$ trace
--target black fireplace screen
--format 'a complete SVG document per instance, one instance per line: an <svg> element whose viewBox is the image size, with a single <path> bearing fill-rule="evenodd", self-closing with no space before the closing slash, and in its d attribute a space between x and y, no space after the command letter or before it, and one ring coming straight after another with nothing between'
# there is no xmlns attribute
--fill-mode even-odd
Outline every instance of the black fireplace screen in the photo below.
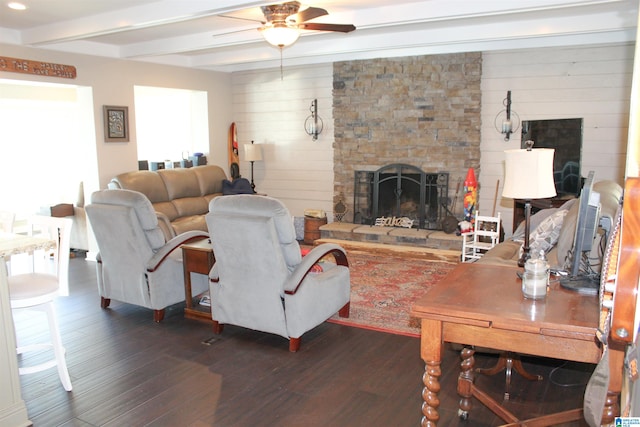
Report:
<svg viewBox="0 0 640 427"><path fill-rule="evenodd" d="M428 229L441 229L441 223L446 215L446 208L448 200L448 186L449 174L445 172L433 173L426 173L416 167L405 164L391 164L374 171L355 171L354 194L354 223L374 225L378 218L408 218L413 221L413 228Z"/></svg>

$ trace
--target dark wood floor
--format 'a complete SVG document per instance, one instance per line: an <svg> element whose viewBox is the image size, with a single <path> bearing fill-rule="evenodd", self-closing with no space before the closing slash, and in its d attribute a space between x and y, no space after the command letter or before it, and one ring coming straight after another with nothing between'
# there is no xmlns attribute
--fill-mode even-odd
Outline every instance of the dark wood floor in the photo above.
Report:
<svg viewBox="0 0 640 427"><path fill-rule="evenodd" d="M109 310L100 309L97 295L94 263L79 259L71 259L71 296L58 298L57 306L74 391L66 393L60 384L55 370L21 377L22 391L30 418L36 427L55 426L290 426L420 426L422 377L424 366L419 357L419 339L325 323L304 335L301 350L295 354L289 353L286 339L227 325L222 336L214 337L208 325L183 318L181 306L172 307L161 324L154 324L151 311L113 301ZM509 409L521 416L542 414L580 406L584 387L592 367L578 364L563 365L560 361L535 359L524 363L530 371L545 376L545 381L531 383L515 375ZM459 357L457 352L447 350L443 367L439 426L493 426L501 424L500 420L476 402L467 422L457 417L456 381ZM504 375L479 377L476 382L497 398L501 398L504 387ZM36 317L15 315L20 335L40 335L42 327ZM491 366L496 359L494 355L476 355L477 366ZM567 425L586 426L583 422Z"/></svg>

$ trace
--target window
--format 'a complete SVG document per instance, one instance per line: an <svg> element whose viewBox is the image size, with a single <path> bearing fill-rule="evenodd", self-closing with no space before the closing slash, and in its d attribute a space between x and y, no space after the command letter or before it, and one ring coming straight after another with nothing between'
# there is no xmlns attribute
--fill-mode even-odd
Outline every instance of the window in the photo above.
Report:
<svg viewBox="0 0 640 427"><path fill-rule="evenodd" d="M140 86L134 86L135 102L135 118L139 160L162 162L166 160L178 161L196 152L207 153L209 149L207 92L197 91Z"/></svg>

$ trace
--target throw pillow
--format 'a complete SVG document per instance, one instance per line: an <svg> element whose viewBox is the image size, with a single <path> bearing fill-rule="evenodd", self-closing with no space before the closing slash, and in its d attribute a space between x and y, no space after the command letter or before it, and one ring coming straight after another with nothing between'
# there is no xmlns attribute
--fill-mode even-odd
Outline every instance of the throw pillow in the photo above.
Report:
<svg viewBox="0 0 640 427"><path fill-rule="evenodd" d="M575 204L578 199L570 199L557 208L551 208L543 209L531 215L530 220L530 229L535 230L542 222L550 216L561 210L569 210ZM524 234L525 222L521 221L517 228L512 235L512 240L522 242L524 239Z"/></svg>
<svg viewBox="0 0 640 427"><path fill-rule="evenodd" d="M546 208L548 209L543 209L531 215L530 220L530 236L535 229L545 220L557 212L559 208ZM524 220L520 222L517 228L512 235L512 240L518 241L522 242L524 240L525 230L525 222Z"/></svg>
<svg viewBox="0 0 640 427"><path fill-rule="evenodd" d="M248 180L244 178L238 178L232 181L226 180L226 179L222 181L223 187L223 195L249 194L253 194L254 192Z"/></svg>
<svg viewBox="0 0 640 427"><path fill-rule="evenodd" d="M548 217L537 226L530 236L530 253L539 253L541 250L547 253L555 246L558 241L565 216L567 215L568 211L563 209L557 211L552 215Z"/></svg>
<svg viewBox="0 0 640 427"><path fill-rule="evenodd" d="M531 256L537 255L542 250L546 255L558 242L565 217L569 211L562 209L557 209L554 213L543 220L530 235L529 244ZM522 255L523 249L521 245L519 253L519 257Z"/></svg>

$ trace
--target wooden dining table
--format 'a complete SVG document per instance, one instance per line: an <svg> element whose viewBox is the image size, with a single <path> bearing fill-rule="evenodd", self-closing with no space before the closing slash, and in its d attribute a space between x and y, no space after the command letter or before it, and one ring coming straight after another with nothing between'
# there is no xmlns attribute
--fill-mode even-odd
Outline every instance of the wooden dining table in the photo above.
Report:
<svg viewBox="0 0 640 427"><path fill-rule="evenodd" d="M523 297L517 267L483 265L476 263L461 263L413 305L411 314L421 320L421 356L425 363L422 416L422 427L435 427L439 419L440 366L445 342L463 344L457 389L459 396L459 414L462 419L468 419L474 397L510 425L544 426L583 418L582 408L523 421L475 385L474 346L550 358L595 364L600 361L601 351L596 335L600 312L597 298L564 289L554 280L544 300L529 300ZM604 405L603 415L604 425L609 422L618 414L623 352L610 346L610 378L608 398Z"/></svg>
<svg viewBox="0 0 640 427"><path fill-rule="evenodd" d="M22 400L18 371L14 326L10 302L7 266L6 262L12 255L50 249L56 246L56 242L50 239L34 237L25 235L5 233L0 233L0 316L2 320L0 328L0 374L3 384L0 388L0 425L8 427L31 425L24 400Z"/></svg>

